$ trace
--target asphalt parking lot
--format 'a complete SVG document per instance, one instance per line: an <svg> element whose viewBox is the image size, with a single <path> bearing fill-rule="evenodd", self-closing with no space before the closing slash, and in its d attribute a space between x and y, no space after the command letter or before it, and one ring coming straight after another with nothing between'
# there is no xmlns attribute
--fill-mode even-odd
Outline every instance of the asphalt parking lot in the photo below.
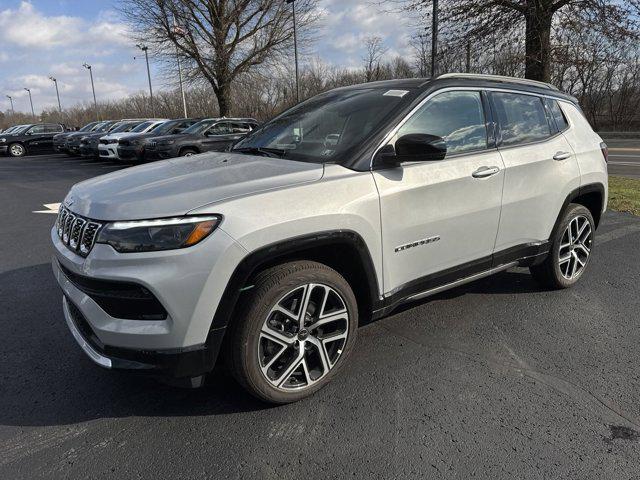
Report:
<svg viewBox="0 0 640 480"><path fill-rule="evenodd" d="M68 332L61 311L61 295L50 271L49 230L56 216L38 212L61 200L70 186L80 180L122 168L118 165L52 155L20 159L0 158L0 305L0 479L114 478L283 479L293 478L484 478L488 479L559 478L585 479L640 478L640 332L638 326L640 307L640 217L608 212L598 232L590 267L577 287L562 292L540 290L524 269L515 269L448 292L361 328L352 361L330 385L309 399L288 406L268 407L248 397L234 382L218 372L211 384L200 390L177 390L148 380L100 369L85 357Z"/></svg>
<svg viewBox="0 0 640 480"><path fill-rule="evenodd" d="M609 148L609 173L613 175L630 177L631 178L640 178L640 134L637 139L633 137L619 138L604 138Z"/></svg>

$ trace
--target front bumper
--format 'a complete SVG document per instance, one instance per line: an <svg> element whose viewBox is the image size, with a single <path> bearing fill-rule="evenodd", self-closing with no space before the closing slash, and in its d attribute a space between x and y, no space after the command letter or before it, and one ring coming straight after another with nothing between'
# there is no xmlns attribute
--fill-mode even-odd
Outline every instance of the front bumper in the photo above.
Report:
<svg viewBox="0 0 640 480"><path fill-rule="evenodd" d="M159 148L152 149L146 148L145 151L144 156L146 160L162 160L177 157L177 151L175 153L173 148L165 148L157 149Z"/></svg>
<svg viewBox="0 0 640 480"><path fill-rule="evenodd" d="M224 336L224 329L212 330L205 344L194 348L159 351L128 349L107 346L101 343L93 333L88 323L77 306L72 303L67 297L63 296L63 311L67 325L72 335L85 354L95 363L103 368L133 371L146 374L175 378L184 378L197 377L213 370Z"/></svg>
<svg viewBox="0 0 640 480"><path fill-rule="evenodd" d="M83 157L98 157L98 149L97 145L95 145L81 144L79 148L80 155Z"/></svg>
<svg viewBox="0 0 640 480"><path fill-rule="evenodd" d="M122 368L138 370L163 371L173 377L199 375L198 370L211 369L216 359L225 327L212 329L213 320L228 280L246 252L220 228L201 243L187 249L143 253L119 254L108 245L96 244L86 260L70 250L59 239L54 227L51 233L55 254L52 260L53 272L64 294L65 317L81 335L80 341L71 325L69 327L84 351L98 364L106 367L108 362L93 353L112 361L111 368ZM123 314L118 319L115 312L102 302L100 296L113 295L113 291L93 292L82 283L82 279L106 282L135 284L147 290L160 302L166 311L166 317L142 320ZM90 346L93 351L89 350L82 342ZM131 298L123 297L123 302Z"/></svg>
<svg viewBox="0 0 640 480"><path fill-rule="evenodd" d="M100 159L101 158L118 159L118 155L117 150L118 146L116 142L112 144L99 144L98 149Z"/></svg>
<svg viewBox="0 0 640 480"><path fill-rule="evenodd" d="M144 157L144 148L141 146L118 146L117 151L118 156L120 160L126 161L135 160L142 160Z"/></svg>

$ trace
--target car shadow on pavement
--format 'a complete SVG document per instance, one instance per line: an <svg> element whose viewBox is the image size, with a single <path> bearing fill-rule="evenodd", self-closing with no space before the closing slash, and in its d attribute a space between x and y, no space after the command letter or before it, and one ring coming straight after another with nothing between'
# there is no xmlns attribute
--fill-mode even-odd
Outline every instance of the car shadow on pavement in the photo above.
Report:
<svg viewBox="0 0 640 480"><path fill-rule="evenodd" d="M221 370L215 372L206 386L195 390L181 389L164 385L151 378L139 376L130 373L105 370L93 364L83 353L68 332L61 309L61 293L53 277L49 263L0 273L0 297L3 301L0 313L0 327L4 333L0 340L0 425L29 426L66 425L101 418L115 418L135 416L202 416L246 412L266 409L271 407L252 398L231 378ZM425 303L434 299L452 298L470 293L494 295L540 291L527 272L507 272L443 293L420 302ZM420 303L412 303L393 313L415 307Z"/></svg>
<svg viewBox="0 0 640 480"><path fill-rule="evenodd" d="M264 409L270 406L252 398L231 378L222 372L215 371L209 384L200 389L182 389L165 385L151 378L121 372L102 369L91 362L76 344L69 332L62 313L61 292L54 278L49 263L0 273L0 298L2 302L0 313L0 324L3 334L0 339L0 425L35 426L72 424L98 418L147 416L215 415Z"/></svg>

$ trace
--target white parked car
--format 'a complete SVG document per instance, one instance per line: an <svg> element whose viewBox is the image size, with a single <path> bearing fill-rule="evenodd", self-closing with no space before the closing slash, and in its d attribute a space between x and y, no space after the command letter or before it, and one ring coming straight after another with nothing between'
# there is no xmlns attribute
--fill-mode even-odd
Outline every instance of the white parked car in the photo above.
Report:
<svg viewBox="0 0 640 480"><path fill-rule="evenodd" d="M156 128L168 120L166 119L152 119L148 120L124 121L122 127L99 139L98 148L99 157L102 158L118 160L118 142L120 138L134 134L142 134L153 131Z"/></svg>
<svg viewBox="0 0 640 480"><path fill-rule="evenodd" d="M569 288L584 275L593 252L595 232L607 202L607 148L585 119L575 99L546 84L510 78L459 74L429 80L417 79L376 82L336 89L311 98L262 125L225 153L210 153L116 172L74 185L65 199L51 236L55 249L53 269L64 294L63 307L69 329L88 357L103 367L144 371L197 387L220 357L247 391L268 402L285 403L305 397L325 385L349 359L360 320L384 317L401 305L515 266L528 266L535 279L549 288Z"/></svg>

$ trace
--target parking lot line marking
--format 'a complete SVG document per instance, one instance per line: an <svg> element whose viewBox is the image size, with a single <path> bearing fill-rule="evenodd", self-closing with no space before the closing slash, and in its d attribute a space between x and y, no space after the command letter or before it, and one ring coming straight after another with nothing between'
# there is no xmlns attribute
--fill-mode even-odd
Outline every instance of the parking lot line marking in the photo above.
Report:
<svg viewBox="0 0 640 480"><path fill-rule="evenodd" d="M59 206L60 208L61 203L51 203L49 204L43 204L43 206L48 210L40 210L34 211L31 213L37 213L54 214L58 215Z"/></svg>

